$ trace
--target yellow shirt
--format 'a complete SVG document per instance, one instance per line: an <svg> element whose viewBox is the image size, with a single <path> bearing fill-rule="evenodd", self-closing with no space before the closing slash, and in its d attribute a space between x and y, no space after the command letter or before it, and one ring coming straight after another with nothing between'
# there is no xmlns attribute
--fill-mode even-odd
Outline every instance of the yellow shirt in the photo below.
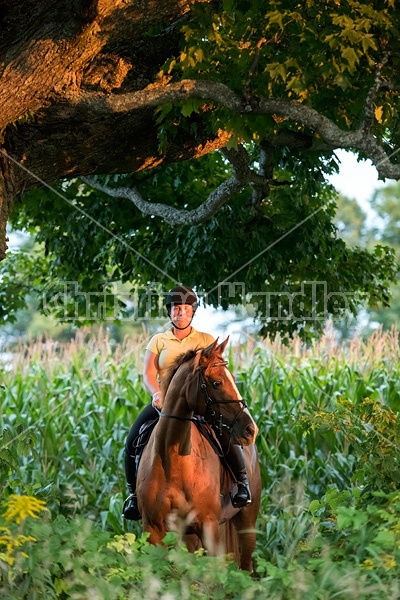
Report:
<svg viewBox="0 0 400 600"><path fill-rule="evenodd" d="M192 329L191 333L186 337L180 340L174 335L171 329L153 336L145 348L158 356L158 379L161 381L166 371L171 367L178 356L190 350L205 348L214 342L214 337L210 334Z"/></svg>

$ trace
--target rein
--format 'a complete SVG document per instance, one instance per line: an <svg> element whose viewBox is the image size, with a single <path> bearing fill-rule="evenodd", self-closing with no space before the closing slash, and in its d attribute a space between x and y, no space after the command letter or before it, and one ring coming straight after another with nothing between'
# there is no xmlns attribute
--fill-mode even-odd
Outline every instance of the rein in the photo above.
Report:
<svg viewBox="0 0 400 600"><path fill-rule="evenodd" d="M168 419L173 419L185 422L185 421L189 421L194 422L198 420L194 417L181 417L173 415L166 414L162 412L159 412L159 417L170 418Z"/></svg>

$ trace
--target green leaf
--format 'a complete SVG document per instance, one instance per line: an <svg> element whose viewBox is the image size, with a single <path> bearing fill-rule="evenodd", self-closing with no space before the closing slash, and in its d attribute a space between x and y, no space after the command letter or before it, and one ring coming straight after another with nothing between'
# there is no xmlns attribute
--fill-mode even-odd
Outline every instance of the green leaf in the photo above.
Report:
<svg viewBox="0 0 400 600"><path fill-rule="evenodd" d="M309 510L313 516L317 516L316 515L320 510L324 508L324 507L320 502L319 500L313 500L310 504L309 506Z"/></svg>
<svg viewBox="0 0 400 600"><path fill-rule="evenodd" d="M384 549L395 549L396 536L394 532L386 529L381 529L375 537L374 540L374 545L378 545Z"/></svg>
<svg viewBox="0 0 400 600"><path fill-rule="evenodd" d="M353 71L356 67L356 66L359 62L359 57L357 53L353 48L349 47L343 49L341 53L343 58L348 62L350 69L350 71Z"/></svg>

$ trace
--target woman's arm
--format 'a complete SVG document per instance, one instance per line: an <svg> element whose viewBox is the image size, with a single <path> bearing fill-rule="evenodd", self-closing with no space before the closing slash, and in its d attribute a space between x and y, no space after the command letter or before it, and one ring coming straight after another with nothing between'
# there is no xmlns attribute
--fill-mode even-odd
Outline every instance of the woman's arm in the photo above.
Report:
<svg viewBox="0 0 400 600"><path fill-rule="evenodd" d="M153 403L157 408L161 408L161 394L158 381L157 382L158 366L158 355L148 350L147 350L144 357L143 380L144 386L147 391L151 394L153 399Z"/></svg>

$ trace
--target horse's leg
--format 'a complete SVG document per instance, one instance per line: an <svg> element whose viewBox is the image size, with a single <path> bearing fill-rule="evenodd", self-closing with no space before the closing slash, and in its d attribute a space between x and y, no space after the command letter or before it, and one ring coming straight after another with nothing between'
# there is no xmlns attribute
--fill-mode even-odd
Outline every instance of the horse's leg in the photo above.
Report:
<svg viewBox="0 0 400 600"><path fill-rule="evenodd" d="M251 572L253 570L252 555L256 546L256 531L255 527L258 510L254 510L254 506L250 505L249 506L241 509L232 519L238 535L240 558L240 568Z"/></svg>
<svg viewBox="0 0 400 600"><path fill-rule="evenodd" d="M186 534L183 538L185 544L189 552L193 553L203 547L201 539L195 534Z"/></svg>
<svg viewBox="0 0 400 600"><path fill-rule="evenodd" d="M165 524L162 520L156 524L149 524L143 518L143 525L142 523L143 531L149 533L148 543L155 545L161 544L167 532L167 528Z"/></svg>
<svg viewBox="0 0 400 600"><path fill-rule="evenodd" d="M240 564L241 569L249 571L253 571L252 555L255 550L256 544L256 522L259 511L261 498L261 478L257 451L255 446L249 446L244 449L247 469L250 485L253 500L251 504L243 508L233 517L232 521L236 529L239 544Z"/></svg>
<svg viewBox="0 0 400 600"><path fill-rule="evenodd" d="M215 556L220 555L224 553L224 548L220 546L219 535L219 523L218 519L209 519L204 522L202 528L202 533L201 537L204 548L206 548L208 554Z"/></svg>

